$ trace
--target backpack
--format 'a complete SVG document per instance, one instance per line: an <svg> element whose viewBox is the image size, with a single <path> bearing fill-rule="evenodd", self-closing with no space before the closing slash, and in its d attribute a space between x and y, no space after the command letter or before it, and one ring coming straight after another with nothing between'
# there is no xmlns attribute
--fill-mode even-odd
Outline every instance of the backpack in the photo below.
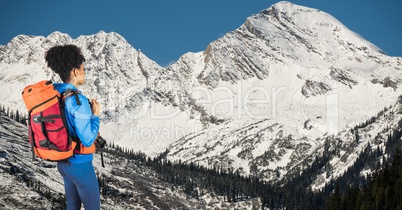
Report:
<svg viewBox="0 0 402 210"><path fill-rule="evenodd" d="M28 138L31 145L33 159L35 159L35 155L42 159L50 161L62 161L67 159L74 154L90 154L95 152L95 146L94 144L89 147L84 147L78 138L70 136L68 131L68 127L64 110L64 100L68 97L75 96L78 105L80 104L77 91L67 91L64 93L59 93L54 87L51 81L45 80L32 85L25 87L22 93L22 96L28 111Z"/></svg>

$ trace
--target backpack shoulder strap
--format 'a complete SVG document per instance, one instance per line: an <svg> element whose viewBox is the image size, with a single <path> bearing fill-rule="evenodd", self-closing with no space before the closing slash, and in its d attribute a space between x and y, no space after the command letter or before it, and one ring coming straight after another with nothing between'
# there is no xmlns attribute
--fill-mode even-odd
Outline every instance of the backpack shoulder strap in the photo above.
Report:
<svg viewBox="0 0 402 210"><path fill-rule="evenodd" d="M80 94L77 90L67 89L66 91L62 93L62 97L63 103L65 99L71 96L75 96L75 99L77 103L77 105L81 105L81 103L79 99L78 94Z"/></svg>

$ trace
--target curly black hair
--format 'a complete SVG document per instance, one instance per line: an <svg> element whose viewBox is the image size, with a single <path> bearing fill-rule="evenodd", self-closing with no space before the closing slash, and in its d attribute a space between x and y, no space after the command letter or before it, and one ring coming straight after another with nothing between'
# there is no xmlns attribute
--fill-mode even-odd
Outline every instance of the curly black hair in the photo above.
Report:
<svg viewBox="0 0 402 210"><path fill-rule="evenodd" d="M45 59L47 63L47 66L51 68L54 72L58 74L63 82L66 82L70 77L70 73L73 68L79 68L82 63L86 61L82 53L80 48L74 45L70 44L70 45L55 46L51 48L47 51L45 55Z"/></svg>

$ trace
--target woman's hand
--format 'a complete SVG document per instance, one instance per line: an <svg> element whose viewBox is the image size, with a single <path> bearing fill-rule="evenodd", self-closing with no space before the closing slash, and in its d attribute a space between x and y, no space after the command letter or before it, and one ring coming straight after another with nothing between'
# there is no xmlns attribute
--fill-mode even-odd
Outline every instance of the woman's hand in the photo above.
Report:
<svg viewBox="0 0 402 210"><path fill-rule="evenodd" d="M93 99L91 101L91 108L94 115L99 116L100 116L101 110L101 106L97 100Z"/></svg>

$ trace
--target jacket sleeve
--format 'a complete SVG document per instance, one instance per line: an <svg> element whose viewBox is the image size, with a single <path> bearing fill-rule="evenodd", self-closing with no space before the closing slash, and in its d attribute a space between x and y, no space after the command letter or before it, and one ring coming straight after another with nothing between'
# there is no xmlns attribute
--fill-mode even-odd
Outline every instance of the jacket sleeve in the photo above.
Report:
<svg viewBox="0 0 402 210"><path fill-rule="evenodd" d="M77 137L79 138L84 146L87 147L91 146L94 142L98 134L99 130L100 122L100 118L97 116L93 115L92 111L90 107L88 99L84 96L80 94L78 94L81 105L77 105L77 109L74 113L74 124Z"/></svg>

